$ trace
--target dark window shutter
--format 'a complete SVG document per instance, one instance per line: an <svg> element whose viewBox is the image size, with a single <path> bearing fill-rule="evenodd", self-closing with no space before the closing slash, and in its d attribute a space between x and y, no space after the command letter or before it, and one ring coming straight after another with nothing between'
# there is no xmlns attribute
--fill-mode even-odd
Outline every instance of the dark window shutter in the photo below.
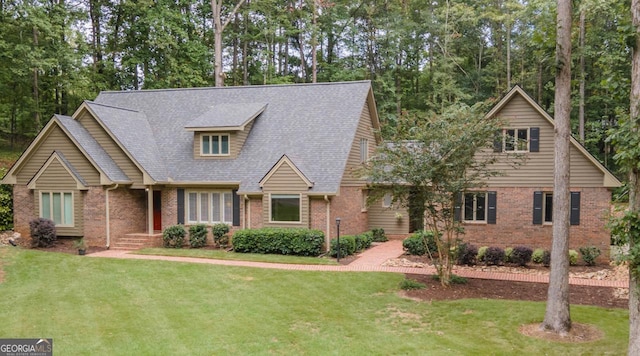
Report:
<svg viewBox="0 0 640 356"><path fill-rule="evenodd" d="M538 225L542 224L542 219L543 197L543 193L540 191L536 191L534 192L533 201L533 224Z"/></svg>
<svg viewBox="0 0 640 356"><path fill-rule="evenodd" d="M570 225L579 225L580 223L580 192L571 192L570 209Z"/></svg>
<svg viewBox="0 0 640 356"><path fill-rule="evenodd" d="M233 226L240 226L240 200L236 190L232 190L233 211L233 217L232 222Z"/></svg>
<svg viewBox="0 0 640 356"><path fill-rule="evenodd" d="M178 190L177 188L177 223L180 224L184 224L185 220L185 206L184 189L179 188Z"/></svg>
<svg viewBox="0 0 640 356"><path fill-rule="evenodd" d="M463 198L463 193L457 193L455 197L454 206L454 221L461 221L462 208Z"/></svg>
<svg viewBox="0 0 640 356"><path fill-rule="evenodd" d="M488 202L487 223L490 224L496 224L497 210L497 195L495 191L489 191L487 195L488 199L487 204Z"/></svg>
<svg viewBox="0 0 640 356"><path fill-rule="evenodd" d="M493 144L493 151L496 152L502 152L503 146L503 134L502 130L497 130L499 131L496 131Z"/></svg>
<svg viewBox="0 0 640 356"><path fill-rule="evenodd" d="M529 151L532 152L539 152L539 142L540 128L536 127L531 127L530 130L530 140Z"/></svg>

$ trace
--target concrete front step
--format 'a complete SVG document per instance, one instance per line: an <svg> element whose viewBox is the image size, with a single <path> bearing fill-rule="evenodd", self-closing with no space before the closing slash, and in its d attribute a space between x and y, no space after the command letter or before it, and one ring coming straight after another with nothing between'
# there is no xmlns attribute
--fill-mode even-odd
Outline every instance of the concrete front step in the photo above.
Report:
<svg viewBox="0 0 640 356"><path fill-rule="evenodd" d="M128 234L115 238L110 248L118 250L133 250L150 247L158 247L162 246L162 233L155 233L151 235L144 233L136 233L134 234Z"/></svg>

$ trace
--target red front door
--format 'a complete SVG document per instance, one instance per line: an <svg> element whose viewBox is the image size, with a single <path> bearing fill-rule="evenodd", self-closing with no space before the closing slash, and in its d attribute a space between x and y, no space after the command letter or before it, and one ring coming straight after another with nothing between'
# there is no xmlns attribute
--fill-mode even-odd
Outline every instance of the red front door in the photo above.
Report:
<svg viewBox="0 0 640 356"><path fill-rule="evenodd" d="M161 212L161 191L153 191L153 227L155 231L161 231L162 229Z"/></svg>

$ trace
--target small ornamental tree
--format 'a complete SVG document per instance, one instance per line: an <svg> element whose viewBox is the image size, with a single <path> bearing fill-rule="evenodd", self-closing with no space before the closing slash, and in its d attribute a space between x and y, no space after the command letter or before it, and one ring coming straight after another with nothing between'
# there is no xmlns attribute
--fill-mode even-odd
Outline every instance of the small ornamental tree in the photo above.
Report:
<svg viewBox="0 0 640 356"><path fill-rule="evenodd" d="M374 158L368 162L364 175L373 183L368 203L373 203L387 193L392 193L394 202L409 209L410 223L418 228L423 220L427 224L423 228L434 233L437 250L433 259L441 283L447 287L451 282L453 265L456 261L456 251L463 228L454 213L458 195L466 190L482 186L486 178L497 174L490 166L497 161L498 157L493 150L496 133L502 127L500 119L483 117L482 104L471 107L461 104L453 104L439 114L433 113L423 116L404 114L400 117L394 134L390 143L381 147Z"/></svg>

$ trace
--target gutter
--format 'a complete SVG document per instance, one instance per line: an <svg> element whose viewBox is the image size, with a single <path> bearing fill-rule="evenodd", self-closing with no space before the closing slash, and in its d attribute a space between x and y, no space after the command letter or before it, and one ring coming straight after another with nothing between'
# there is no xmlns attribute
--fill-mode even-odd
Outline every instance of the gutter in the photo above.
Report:
<svg viewBox="0 0 640 356"><path fill-rule="evenodd" d="M245 219L243 219L243 229L245 229L250 228L251 224L251 215L250 200L247 194L243 195L245 206ZM249 202L249 204L246 203Z"/></svg>
<svg viewBox="0 0 640 356"><path fill-rule="evenodd" d="M119 185L117 182L114 187L107 187L105 190L105 199L106 221L106 248L109 249L110 247L110 218L109 197L109 191L112 190L117 189Z"/></svg>

